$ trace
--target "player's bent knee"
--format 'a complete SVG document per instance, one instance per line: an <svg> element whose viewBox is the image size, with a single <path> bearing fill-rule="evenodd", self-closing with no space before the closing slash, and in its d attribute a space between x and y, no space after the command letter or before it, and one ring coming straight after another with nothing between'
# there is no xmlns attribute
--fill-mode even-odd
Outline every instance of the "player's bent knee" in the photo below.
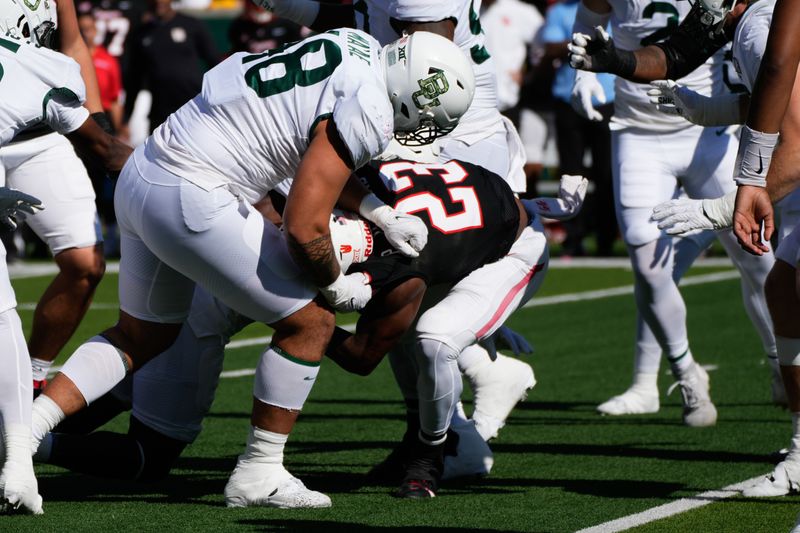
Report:
<svg viewBox="0 0 800 533"><path fill-rule="evenodd" d="M101 280L106 270L106 265L100 245L89 247L68 249L56 255L55 258L62 274L67 276L76 281L85 283L91 287L97 286Z"/></svg>
<svg viewBox="0 0 800 533"><path fill-rule="evenodd" d="M139 443L143 456L142 471L136 480L144 482L155 482L164 479L170 472L185 447L188 443L169 437L150 428L133 416L130 419L129 435Z"/></svg>

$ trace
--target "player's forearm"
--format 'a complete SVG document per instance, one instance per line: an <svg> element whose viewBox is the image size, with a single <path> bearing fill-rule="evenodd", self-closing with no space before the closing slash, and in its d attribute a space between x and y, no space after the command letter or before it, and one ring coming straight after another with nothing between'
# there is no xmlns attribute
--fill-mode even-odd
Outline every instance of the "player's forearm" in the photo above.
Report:
<svg viewBox="0 0 800 533"><path fill-rule="evenodd" d="M311 279L317 287L326 287L333 283L338 277L341 270L336 260L330 234L326 227L324 231L320 229L299 229L285 220L284 226L289 250L292 257L297 264Z"/></svg>
<svg viewBox="0 0 800 533"><path fill-rule="evenodd" d="M638 82L648 82L663 79L668 79L666 56L661 48L654 46L647 46L634 52L635 64L635 68L634 73L631 79Z"/></svg>
<svg viewBox="0 0 800 533"><path fill-rule="evenodd" d="M376 351L374 346L368 346L369 336L362 333L353 335L341 328L337 328L326 352L327 356L348 372L364 376L369 375L382 360L389 348L388 346L382 351Z"/></svg>
<svg viewBox="0 0 800 533"><path fill-rule="evenodd" d="M100 160L107 171L111 173L118 173L122 168L132 152L131 147L105 132L93 119L89 118L81 127L66 136L71 142Z"/></svg>

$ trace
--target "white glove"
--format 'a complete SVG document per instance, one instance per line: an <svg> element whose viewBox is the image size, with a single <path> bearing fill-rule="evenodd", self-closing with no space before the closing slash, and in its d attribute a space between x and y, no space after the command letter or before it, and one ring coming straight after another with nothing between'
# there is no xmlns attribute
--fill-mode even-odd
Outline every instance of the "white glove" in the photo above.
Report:
<svg viewBox="0 0 800 533"><path fill-rule="evenodd" d="M359 272L348 275L341 272L339 276L334 282L327 286L320 288L320 291L326 299L330 305L338 311L347 312L356 311L364 308L372 297L372 289L369 283L369 278L366 274Z"/></svg>
<svg viewBox="0 0 800 533"><path fill-rule="evenodd" d="M571 104L574 110L581 116L593 121L602 121L603 117L601 113L595 109L592 101L593 97L602 104L606 104L606 97L602 86L597 79L596 74L589 72L581 71L577 71L576 76L571 95Z"/></svg>
<svg viewBox="0 0 800 533"><path fill-rule="evenodd" d="M549 218L560 220L567 220L572 218L580 212L585 198L588 186L588 180L582 176L562 175L559 190L559 198L541 197L530 200L521 200L526 209L529 213L536 214Z"/></svg>
<svg viewBox="0 0 800 533"><path fill-rule="evenodd" d="M740 96L735 94L712 97L708 97L681 85L671 80L658 80L651 83L652 88L647 91L650 101L661 112L672 115L678 115L695 124L706 126L719 126L742 123L743 119L740 104Z"/></svg>
<svg viewBox="0 0 800 533"><path fill-rule="evenodd" d="M390 244L404 255L411 257L417 257L426 244L428 235L428 228L419 217L398 211L386 205L373 194L368 194L362 201L359 208L359 212L363 217L377 225L384 233Z"/></svg>
<svg viewBox="0 0 800 533"><path fill-rule="evenodd" d="M569 55L569 63L572 68L579 70L592 70L592 59L590 54L588 54L586 49L591 40L589 35L582 33L573 33L571 42L567 44Z"/></svg>
<svg viewBox="0 0 800 533"><path fill-rule="evenodd" d="M658 227L671 235L679 235L698 230L715 230L732 227L736 190L720 198L696 200L687 198L681 198L665 202L656 206L653 210L652 219L658 223Z"/></svg>
<svg viewBox="0 0 800 533"><path fill-rule="evenodd" d="M17 226L17 222L24 220L26 214L34 214L44 208L41 201L35 197L16 190L5 187L0 187L0 224L4 224L15 230Z"/></svg>
<svg viewBox="0 0 800 533"><path fill-rule="evenodd" d="M523 336L506 326L501 326L498 330L489 337L479 340L479 344L487 350L492 360L496 359L498 349L508 349L512 351L515 356L533 353L533 348Z"/></svg>

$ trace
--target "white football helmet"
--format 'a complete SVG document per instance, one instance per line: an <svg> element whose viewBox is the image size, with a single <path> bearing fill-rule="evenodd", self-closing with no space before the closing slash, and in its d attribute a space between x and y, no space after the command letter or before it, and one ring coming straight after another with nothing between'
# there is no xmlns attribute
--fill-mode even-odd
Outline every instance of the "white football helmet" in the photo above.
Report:
<svg viewBox="0 0 800 533"><path fill-rule="evenodd" d="M702 22L708 26L711 26L716 31L722 30L722 25L727 15L735 6L738 0L697 0L697 2L703 10L702 16Z"/></svg>
<svg viewBox="0 0 800 533"><path fill-rule="evenodd" d="M373 252L373 237L367 223L354 213L337 209L333 209L329 226L335 255L343 272L346 272L350 265L365 261Z"/></svg>
<svg viewBox="0 0 800 533"><path fill-rule="evenodd" d="M431 32L415 32L385 46L381 52L388 92L394 111L394 122L395 136L401 144L414 145L427 144L453 130L471 104L475 89L475 81L472 65L462 50L450 40Z"/></svg>
<svg viewBox="0 0 800 533"><path fill-rule="evenodd" d="M54 46L54 39L57 22L56 6L53 0L0 0L0 35L23 41L32 44L49 48Z"/></svg>

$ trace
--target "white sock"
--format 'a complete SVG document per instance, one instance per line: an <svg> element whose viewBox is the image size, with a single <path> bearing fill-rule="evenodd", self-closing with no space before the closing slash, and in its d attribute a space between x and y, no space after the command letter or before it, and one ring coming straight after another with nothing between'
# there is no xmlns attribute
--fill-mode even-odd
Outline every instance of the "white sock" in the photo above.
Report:
<svg viewBox="0 0 800 533"><path fill-rule="evenodd" d="M492 362L487 351L476 343L462 350L458 357L458 366L461 372L466 375L473 374L480 368Z"/></svg>
<svg viewBox="0 0 800 533"><path fill-rule="evenodd" d="M281 465L283 461L283 450L288 439L288 435L271 432L251 425L247 441L245 452L239 456L239 462L250 462L255 463Z"/></svg>
<svg viewBox="0 0 800 533"><path fill-rule="evenodd" d="M6 455L6 461L19 463L23 464L31 462L31 430L28 425L16 424L8 424L4 425L4 432Z"/></svg>
<svg viewBox="0 0 800 533"><path fill-rule="evenodd" d="M657 374L659 370L661 361L662 350L652 331L642 318L641 314L637 312L637 335L635 347L634 362L634 373Z"/></svg>
<svg viewBox="0 0 800 533"><path fill-rule="evenodd" d="M93 402L105 394L125 378L128 371L127 364L124 353L102 336L95 336L80 346L70 357L59 371L70 379L81 393L87 405Z"/></svg>
<svg viewBox="0 0 800 533"><path fill-rule="evenodd" d="M48 433L65 418L63 411L53 400L44 394L42 394L33 401L31 432L31 436L32 440L31 451L36 454L39 444L46 434Z"/></svg>
<svg viewBox="0 0 800 533"><path fill-rule="evenodd" d="M311 390L319 372L320 363L307 362L294 357L276 346L270 346L261 356L256 372L253 394L257 399L266 404L292 410L301 410Z"/></svg>
<svg viewBox="0 0 800 533"><path fill-rule="evenodd" d="M53 363L52 361L47 361L42 359L31 357L32 378L36 381L41 381L46 379L49 371Z"/></svg>
<svg viewBox="0 0 800 533"><path fill-rule="evenodd" d="M667 357L672 370L673 375L677 378L681 376L695 364L691 351L687 349L686 351L673 358L674 357Z"/></svg>

